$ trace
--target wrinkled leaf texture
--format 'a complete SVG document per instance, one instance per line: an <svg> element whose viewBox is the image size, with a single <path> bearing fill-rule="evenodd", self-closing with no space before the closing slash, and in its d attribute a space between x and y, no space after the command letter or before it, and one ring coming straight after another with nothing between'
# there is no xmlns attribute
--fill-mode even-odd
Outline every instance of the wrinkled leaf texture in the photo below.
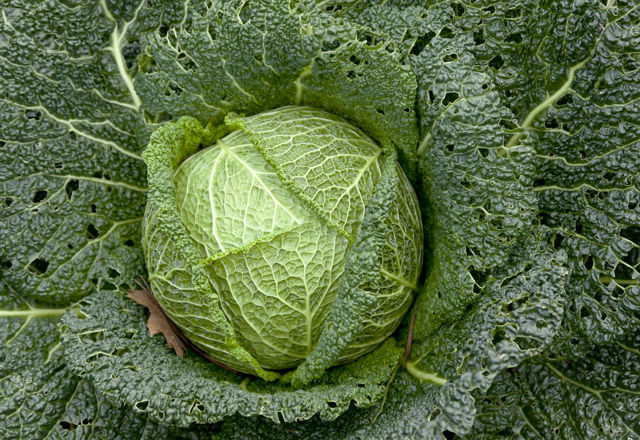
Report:
<svg viewBox="0 0 640 440"><path fill-rule="evenodd" d="M378 2L374 1L306 3L250 2L238 10L233 4L173 2L41 3L11 0L4 3L0 35L0 324L0 418L0 437L15 438L228 438L450 438L456 434L470 438L640 438L637 416L640 228L640 106L640 10L633 1L534 1ZM371 409L352 408L335 421L273 423L261 416L228 418L221 425L181 430L162 423L143 405L135 409L104 397L89 378L79 378L68 368L58 330L62 314L81 322L94 302L81 299L100 289L104 302L145 270L139 244L139 226L145 202L145 174L139 155L156 123L184 115L216 120L229 111L252 113L290 103L316 105L346 117L376 139L395 143L404 169L420 192L425 220L428 265L419 299L409 371L428 380L420 383L406 371L396 373L383 399Z"/></svg>

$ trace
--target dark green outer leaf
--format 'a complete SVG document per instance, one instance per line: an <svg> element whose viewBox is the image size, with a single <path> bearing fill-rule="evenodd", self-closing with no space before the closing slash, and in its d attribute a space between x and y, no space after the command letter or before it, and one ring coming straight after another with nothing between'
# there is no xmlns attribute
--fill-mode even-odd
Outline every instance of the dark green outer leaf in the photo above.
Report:
<svg viewBox="0 0 640 440"><path fill-rule="evenodd" d="M148 420L146 415L132 412L130 408L122 405L114 406L105 401L88 381L79 378L67 367L57 329L59 317L64 312L64 308L49 308L17 300L13 293L3 290L0 300L0 393L0 438L7 439L124 439L150 439L163 438L198 439L203 432L198 428L190 432L156 424Z"/></svg>
<svg viewBox="0 0 640 440"><path fill-rule="evenodd" d="M409 68L400 64L392 46L382 44L368 45L365 37L360 35L357 27L345 22L338 22L316 10L294 9L284 0L272 1L255 1L248 3L226 2L219 11L212 10L193 15L190 28L162 36L156 33L149 38L149 52L155 66L136 78L136 88L149 112L174 117L185 115L196 117L204 123L212 119L219 123L227 112L252 114L290 104L317 106L344 117L380 142L391 142L399 149L401 162L410 178L415 178L415 150L417 143L414 107L415 79Z"/></svg>
<svg viewBox="0 0 640 440"><path fill-rule="evenodd" d="M508 132L504 125L513 119L493 86L490 76L477 70L473 56L463 52L454 61L449 61L451 55L470 45L468 34L462 34L453 38L437 36L416 56L410 59L416 73L420 88L418 107L424 137L420 145L422 188L422 206L426 218L427 244L430 248L430 264L416 319L416 339L425 338L443 323L455 319L465 312L465 307L475 301L494 270L504 265L520 239L532 230L537 201L533 192L534 152L529 144L506 148ZM438 5L428 12L434 16L433 30L444 29L446 15Z"/></svg>
<svg viewBox="0 0 640 440"><path fill-rule="evenodd" d="M144 204L144 170L136 140L139 118L135 109L139 103L126 87L129 77L116 69L116 61L125 59L119 49L110 55L103 50L111 44L110 34L113 24L97 5L80 7L68 13L61 9L34 8L17 1L7 6L4 12L6 20L0 27L4 44L0 45L0 134L3 143L0 152L0 237L3 280L17 292L61 304L77 299L99 286L109 288L127 281L142 270L140 250L131 246L138 242L139 224ZM56 29L41 30L40 22L45 19L66 28L59 39L55 38ZM74 38L89 32L96 37L83 45L75 43ZM123 19L132 20L134 10L125 10ZM119 29L134 39L121 25Z"/></svg>
<svg viewBox="0 0 640 440"><path fill-rule="evenodd" d="M637 334L629 339L604 347L594 347L582 360L541 364L529 363L503 373L496 381L486 396L479 400L478 409L479 415L473 430L469 435L469 439L491 439L495 438L536 439L575 438L586 439L640 439L640 423L638 416L640 409L640 350L640 340Z"/></svg>
<svg viewBox="0 0 640 440"><path fill-rule="evenodd" d="M63 337L67 362L76 373L89 378L99 391L113 402L124 402L135 411L146 413L159 422L186 427L193 423L213 423L236 413L245 416L259 415L264 424L269 418L277 423L305 420L317 414L324 420L333 420L346 411L352 402L357 406L370 406L384 394L386 382L396 368L400 354L393 339L389 339L381 348L355 362L334 369L311 386L297 391L286 385L266 382L251 376L235 374L220 368L191 353L183 359L177 358L161 337L150 338L146 327L144 309L119 293L103 291L84 299L81 311L77 313L70 312L64 316Z"/></svg>
<svg viewBox="0 0 640 440"><path fill-rule="evenodd" d="M146 9L142 3L129 2L80 4L70 8L58 2L39 3L14 0L2 3L3 20L0 26L0 348L0 437L9 439L82 438L192 438L196 435L157 425L123 407L111 407L87 382L75 377L65 366L57 328L59 318L69 304L99 286L108 290L129 282L143 270L139 239L139 221L144 205L144 172L136 139L141 135L136 97L126 80L135 72L127 71L137 54L140 34L164 21L171 22L182 12L152 1L153 10ZM125 70L117 69L120 61Z"/></svg>
<svg viewBox="0 0 640 440"><path fill-rule="evenodd" d="M640 133L637 122L640 118L640 63L637 56L640 45L640 11L635 1L595 2L546 2L523 0L506 2L486 1L453 3L443 2L431 7L429 11L451 9L450 39L466 38L465 50L473 54L484 72L491 77L503 104L509 107L524 131L511 131L508 146L525 145L535 148L533 186L539 207L535 222L552 228L548 240L554 247L566 251L572 275L568 293L571 299L566 311L565 325L555 350L562 357L579 357L594 344L613 342L639 326L640 295L638 266L640 261L640 179ZM462 57L458 44L452 44L450 52ZM417 41L431 36L434 43L439 38L426 32ZM419 52L418 58L430 48L430 44Z"/></svg>

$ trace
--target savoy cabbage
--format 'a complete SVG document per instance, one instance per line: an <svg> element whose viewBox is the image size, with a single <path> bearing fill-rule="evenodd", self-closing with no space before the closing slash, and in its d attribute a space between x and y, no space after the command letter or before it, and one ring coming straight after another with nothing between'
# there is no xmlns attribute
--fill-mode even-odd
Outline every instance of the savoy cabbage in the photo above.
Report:
<svg viewBox="0 0 640 440"><path fill-rule="evenodd" d="M640 439L640 6L633 0L314 1L309 0L173 1L4 0L0 30L0 438L376 439ZM207 330L218 338L208 352L227 368L209 362L192 350L179 359L160 336L151 337L146 326L148 312L125 295L141 275L174 323L202 349ZM206 179L217 178L215 200L239 216L217 249L197 240L216 216L199 212L197 193L206 189L190 179L205 160L225 165L220 175L205 169ZM291 282L292 272L307 293L312 282L333 293L316 320L308 319L293 290L279 290L279 275ZM277 301L248 297L255 282L267 285ZM356 148L334 163L337 137ZM240 299L234 305L214 296L225 289ZM320 243L314 259L300 251Z"/></svg>

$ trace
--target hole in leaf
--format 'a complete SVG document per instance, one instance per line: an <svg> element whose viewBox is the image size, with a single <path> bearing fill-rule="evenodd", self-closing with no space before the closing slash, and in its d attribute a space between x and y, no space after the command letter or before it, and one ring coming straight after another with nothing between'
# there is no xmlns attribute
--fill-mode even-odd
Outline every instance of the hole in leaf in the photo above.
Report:
<svg viewBox="0 0 640 440"><path fill-rule="evenodd" d="M452 8L456 16L460 17L464 14L465 10L465 9L463 5L459 3L454 3L452 6Z"/></svg>
<svg viewBox="0 0 640 440"><path fill-rule="evenodd" d="M183 89L176 84L172 82L170 82L167 87L167 89L165 92L165 96L179 96L183 93Z"/></svg>
<svg viewBox="0 0 640 440"><path fill-rule="evenodd" d="M91 208L91 212L94 213L96 213L97 209L96 205L94 204L92 204L90 208Z"/></svg>
<svg viewBox="0 0 640 440"><path fill-rule="evenodd" d="M584 262L585 267L587 270L591 270L593 268L594 262L592 256L587 256Z"/></svg>
<svg viewBox="0 0 640 440"><path fill-rule="evenodd" d="M72 179L65 185L65 189L67 196L68 199L70 200L74 191L78 190L79 186L79 181L76 179Z"/></svg>
<svg viewBox="0 0 640 440"><path fill-rule="evenodd" d="M468 269L468 270L475 283L481 287L485 285L488 279L489 275L489 273L485 271L478 271L472 267Z"/></svg>
<svg viewBox="0 0 640 440"><path fill-rule="evenodd" d="M476 45L480 45L484 43L485 43L485 39L484 39L482 31L478 31L473 34L474 42Z"/></svg>
<svg viewBox="0 0 640 440"><path fill-rule="evenodd" d="M563 96L557 101L557 106L562 106L573 103L573 97L571 94L567 94Z"/></svg>
<svg viewBox="0 0 640 440"><path fill-rule="evenodd" d="M451 39L454 35L453 31L448 27L445 26L440 30L439 35L442 38Z"/></svg>
<svg viewBox="0 0 640 440"><path fill-rule="evenodd" d="M40 120L42 116L42 114L40 111L34 110L27 110L25 113L26 118L32 120Z"/></svg>
<svg viewBox="0 0 640 440"><path fill-rule="evenodd" d="M28 270L33 273L37 275L41 275L45 274L47 270L49 265L48 261L41 258L37 258L31 262L28 267Z"/></svg>
<svg viewBox="0 0 640 440"><path fill-rule="evenodd" d="M611 293L611 297L615 299L616 299L623 295L624 293L624 291L620 286L616 285L616 286L612 292Z"/></svg>
<svg viewBox="0 0 640 440"><path fill-rule="evenodd" d="M443 105L446 106L459 98L459 94L455 92L448 92L445 96L442 102Z"/></svg>
<svg viewBox="0 0 640 440"><path fill-rule="evenodd" d="M340 45L339 41L335 40L324 40L322 44L322 51L325 52L331 52L336 50Z"/></svg>
<svg viewBox="0 0 640 440"><path fill-rule="evenodd" d="M559 127L559 124L556 118L550 118L552 119L545 120L544 124L546 128L554 129Z"/></svg>
<svg viewBox="0 0 640 440"><path fill-rule="evenodd" d="M336 402L328 401L327 404L330 408L336 408L337 405Z"/></svg>
<svg viewBox="0 0 640 440"><path fill-rule="evenodd" d="M44 190L41 190L36 192L32 200L34 204L42 201L43 200L47 198L48 192Z"/></svg>
<svg viewBox="0 0 640 440"><path fill-rule="evenodd" d="M112 355L116 356L120 356L129 352L132 350L130 347L123 347L121 348L117 348L112 351Z"/></svg>
<svg viewBox="0 0 640 440"><path fill-rule="evenodd" d="M428 45L435 35L435 33L431 32L429 32L419 37L414 44L410 52L413 55L419 55L422 51L426 45Z"/></svg>
<svg viewBox="0 0 640 440"><path fill-rule="evenodd" d="M86 233L86 237L91 240L95 239L99 236L99 232L97 228L91 223L87 226Z"/></svg>
<svg viewBox="0 0 640 440"><path fill-rule="evenodd" d="M135 246L134 245L134 244L133 240L129 239L124 242L124 245L131 247Z"/></svg>
<svg viewBox="0 0 640 440"><path fill-rule="evenodd" d="M65 421L61 421L60 423L61 429L70 431L74 431L79 426L71 422Z"/></svg>
<svg viewBox="0 0 640 440"><path fill-rule="evenodd" d="M554 249L558 249L561 247L564 240L564 236L563 235L558 233L558 234L555 235L554 240Z"/></svg>
<svg viewBox="0 0 640 440"><path fill-rule="evenodd" d="M492 339L492 342L495 347L498 344L506 338L506 334L502 328L497 328L494 332Z"/></svg>
<svg viewBox="0 0 640 440"><path fill-rule="evenodd" d="M478 150L481 156L485 158L488 157L489 153L489 149L485 148L479 148L479 150Z"/></svg>
<svg viewBox="0 0 640 440"><path fill-rule="evenodd" d="M518 44L522 42L523 40L522 35L519 33L515 33L510 35L505 39L506 42L510 42Z"/></svg>
<svg viewBox="0 0 640 440"><path fill-rule="evenodd" d="M637 244L640 244L640 226L631 226L621 229L620 234L622 237L628 240Z"/></svg>
<svg viewBox="0 0 640 440"><path fill-rule="evenodd" d="M436 418L441 414L441 409L436 407L429 415L429 420L432 421Z"/></svg>
<svg viewBox="0 0 640 440"><path fill-rule="evenodd" d="M4 204L8 207L10 207L13 202L13 199L10 197L6 197L4 200Z"/></svg>
<svg viewBox="0 0 640 440"><path fill-rule="evenodd" d="M112 278L116 278L120 276L120 274L116 269L112 268L110 268L108 272L108 276Z"/></svg>
<svg viewBox="0 0 640 440"><path fill-rule="evenodd" d="M515 18L521 16L521 8L516 8L512 9L508 9L505 13L505 17L510 18Z"/></svg>
<svg viewBox="0 0 640 440"><path fill-rule="evenodd" d="M496 70L498 70L502 68L504 64L504 62L501 56L499 55L494 56L489 62L489 66Z"/></svg>
<svg viewBox="0 0 640 440"><path fill-rule="evenodd" d="M145 411L148 408L149 402L146 400L138 402L135 405L136 408L141 411Z"/></svg>
<svg viewBox="0 0 640 440"><path fill-rule="evenodd" d="M101 291L102 290L114 291L117 290L117 286L112 283L104 280L100 287Z"/></svg>

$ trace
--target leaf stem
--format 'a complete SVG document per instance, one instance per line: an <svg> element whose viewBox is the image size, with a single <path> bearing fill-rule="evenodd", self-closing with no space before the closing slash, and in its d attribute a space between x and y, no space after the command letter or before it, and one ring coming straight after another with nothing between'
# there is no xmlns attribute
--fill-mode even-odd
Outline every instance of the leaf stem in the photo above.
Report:
<svg viewBox="0 0 640 440"><path fill-rule="evenodd" d="M507 149L511 148L518 144L525 130L531 128L537 117L544 111L556 103L556 101L566 94L569 90L575 78L575 73L586 64L590 57L588 57L570 68L567 79L558 90L533 109L527 116L521 125L522 130L512 136L506 146Z"/></svg>
<svg viewBox="0 0 640 440"><path fill-rule="evenodd" d="M414 377L421 382L429 382L433 384L441 386L446 385L447 379L437 375L437 374L425 372L419 369L413 362L410 361L406 363L406 370Z"/></svg>

